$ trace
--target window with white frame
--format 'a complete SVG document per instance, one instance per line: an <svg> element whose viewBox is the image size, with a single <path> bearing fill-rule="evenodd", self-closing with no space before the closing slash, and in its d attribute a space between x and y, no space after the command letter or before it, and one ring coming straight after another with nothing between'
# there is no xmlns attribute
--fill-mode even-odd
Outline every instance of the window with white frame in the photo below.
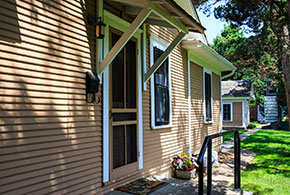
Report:
<svg viewBox="0 0 290 195"><path fill-rule="evenodd" d="M210 71L206 70L204 70L204 111L205 109L204 116L204 121L205 123L212 122L212 73Z"/></svg>
<svg viewBox="0 0 290 195"><path fill-rule="evenodd" d="M171 113L170 80L170 73L169 58L167 58L156 71L151 78L151 114L152 128L159 128L167 126L171 124ZM155 39L151 39L151 65L153 65L156 60L161 56L166 47L163 42Z"/></svg>
<svg viewBox="0 0 290 195"><path fill-rule="evenodd" d="M231 104L223 104L223 121L232 121L232 118L231 115L232 117L231 108L232 110L231 106L232 108Z"/></svg>

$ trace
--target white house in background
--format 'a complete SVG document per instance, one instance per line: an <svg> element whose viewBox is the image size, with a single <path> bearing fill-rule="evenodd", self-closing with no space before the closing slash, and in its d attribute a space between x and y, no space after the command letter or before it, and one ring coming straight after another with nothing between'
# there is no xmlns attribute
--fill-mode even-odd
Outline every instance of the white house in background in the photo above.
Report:
<svg viewBox="0 0 290 195"><path fill-rule="evenodd" d="M222 112L223 128L246 128L250 122L250 115L249 100L254 98L253 92L253 88L250 82L251 81L243 80L238 80L234 81L222 81Z"/></svg>

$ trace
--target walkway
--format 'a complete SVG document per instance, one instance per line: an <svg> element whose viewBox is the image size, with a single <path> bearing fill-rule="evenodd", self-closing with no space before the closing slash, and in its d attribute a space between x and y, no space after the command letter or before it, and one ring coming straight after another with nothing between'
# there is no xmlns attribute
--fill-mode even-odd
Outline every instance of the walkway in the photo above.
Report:
<svg viewBox="0 0 290 195"><path fill-rule="evenodd" d="M241 194L241 192L235 190L229 187L234 183L234 160L233 155L226 163L220 164L218 168L213 168L213 175L212 179L213 193L211 194L217 195L221 195L228 194L232 195L237 194ZM151 176L147 178L160 180L168 182L169 184L151 193L150 195L187 195L198 194L198 179L191 180L191 181L172 178L167 178L156 176ZM246 150L241 150L241 170L244 170L246 167L253 159L256 154L254 152ZM269 125L267 124L260 126L257 128L249 130L240 136L242 140L249 136L253 133L259 130L264 126ZM222 151L227 151L232 150L233 144L233 139L222 144ZM117 191L113 191L107 194L110 195L128 195L128 193ZM244 191L243 194L246 195L250 195L253 193ZM204 182L206 185L206 176ZM206 192L206 188L204 191Z"/></svg>

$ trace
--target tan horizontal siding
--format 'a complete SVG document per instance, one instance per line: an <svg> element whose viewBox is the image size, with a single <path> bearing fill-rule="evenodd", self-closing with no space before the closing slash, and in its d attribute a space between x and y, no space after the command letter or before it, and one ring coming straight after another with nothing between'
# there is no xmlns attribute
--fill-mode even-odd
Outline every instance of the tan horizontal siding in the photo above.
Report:
<svg viewBox="0 0 290 195"><path fill-rule="evenodd" d="M27 0L8 0L0 2L0 137L0 194L97 194L102 192L102 104L88 104L85 100L85 72L92 69L95 65L94 30L93 26L85 25L87 13L94 14L95 7L94 1L64 0L60 1L56 0L46 1L37 0L33 1ZM101 96L102 85L97 96Z"/></svg>
<svg viewBox="0 0 290 195"><path fill-rule="evenodd" d="M159 129L151 129L151 109L150 104L151 100L150 95L150 82L147 82L147 91L143 91L143 134L144 144L143 142L144 156L144 168L143 173L146 174L150 173L152 174L170 167L170 160L175 154L179 154L183 152L188 152L188 125L186 125L188 120L188 112L187 93L188 89L187 78L187 52L179 46L176 47L170 55L171 79L171 84L172 92L171 90L172 106L172 127ZM169 44L178 34L176 30L168 29L156 26L150 26L148 29L148 33L156 37ZM150 40L148 37L147 42L147 69L149 68L150 56Z"/></svg>
<svg viewBox="0 0 290 195"><path fill-rule="evenodd" d="M240 127L243 126L243 122L242 119L243 121L242 110L242 102L233 102L232 107L233 105L233 111L232 115L233 117L232 122L223 122L223 125L227 126L231 126L235 127L236 126Z"/></svg>
<svg viewBox="0 0 290 195"><path fill-rule="evenodd" d="M203 91L203 68L191 62L190 68L191 86L191 110L192 142L193 140L192 146L192 150L194 154L198 154L205 137L205 136L216 133L220 132L221 127L220 126L220 113L221 115L220 106L220 78L221 77L212 72L212 82L213 102L213 106L212 110L213 116L213 122L209 124L204 124L204 117L203 119L204 114ZM215 147L220 144L220 140L215 138L214 143Z"/></svg>

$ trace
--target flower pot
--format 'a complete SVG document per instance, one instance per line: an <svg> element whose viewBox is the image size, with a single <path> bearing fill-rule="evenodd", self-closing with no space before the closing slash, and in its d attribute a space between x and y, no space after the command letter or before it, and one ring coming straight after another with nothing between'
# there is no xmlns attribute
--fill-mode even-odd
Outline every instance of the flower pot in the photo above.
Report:
<svg viewBox="0 0 290 195"><path fill-rule="evenodd" d="M196 169L195 169L191 171L187 171L177 170L175 171L176 175L177 178L182 179L191 180L194 176L196 173Z"/></svg>

